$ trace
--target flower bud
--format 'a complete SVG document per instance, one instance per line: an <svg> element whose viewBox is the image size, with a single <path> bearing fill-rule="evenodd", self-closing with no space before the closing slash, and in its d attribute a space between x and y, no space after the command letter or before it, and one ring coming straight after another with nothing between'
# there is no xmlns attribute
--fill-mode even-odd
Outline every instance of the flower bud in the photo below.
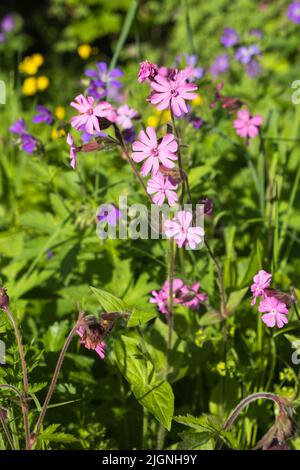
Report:
<svg viewBox="0 0 300 470"><path fill-rule="evenodd" d="M9 296L8 296L5 288L1 287L0 288L0 308L2 309L8 307L9 303Z"/></svg>

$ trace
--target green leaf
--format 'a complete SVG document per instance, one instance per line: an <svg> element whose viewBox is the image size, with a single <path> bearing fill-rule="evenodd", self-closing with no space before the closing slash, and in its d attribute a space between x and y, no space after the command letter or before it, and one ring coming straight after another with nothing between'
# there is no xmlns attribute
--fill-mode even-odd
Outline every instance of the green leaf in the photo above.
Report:
<svg viewBox="0 0 300 470"><path fill-rule="evenodd" d="M231 314L237 309L241 302L244 296L248 290L250 288L246 287L245 288L232 292L229 296L226 306L226 310L228 314Z"/></svg>
<svg viewBox="0 0 300 470"><path fill-rule="evenodd" d="M48 328L47 332L44 334L43 339L46 351L54 352L59 351L62 347L66 338L66 335L69 329L69 321L62 321L60 322L56 322Z"/></svg>
<svg viewBox="0 0 300 470"><path fill-rule="evenodd" d="M149 312L138 309L133 308L129 320L127 324L128 327L133 327L138 326L141 324L146 323L157 316L156 312Z"/></svg>
<svg viewBox="0 0 300 470"><path fill-rule="evenodd" d="M222 321L222 318L219 312L214 310L213 310L206 312L199 320L199 325L202 326L206 326L214 324L219 323Z"/></svg>
<svg viewBox="0 0 300 470"><path fill-rule="evenodd" d="M120 370L127 381L131 384L133 393L140 404L153 414L158 421L170 431L171 423L174 411L174 397L172 389L169 383L163 380L158 380L155 374L155 370L153 362L146 351L144 351L142 346L138 339L125 336L121 336L120 340L115 340L114 344L117 363Z"/></svg>
<svg viewBox="0 0 300 470"><path fill-rule="evenodd" d="M90 288L94 294L104 310L109 313L114 311L119 312L124 312L128 311L128 307L126 303L122 300L116 297L108 292L104 290L94 288L94 287L90 286Z"/></svg>

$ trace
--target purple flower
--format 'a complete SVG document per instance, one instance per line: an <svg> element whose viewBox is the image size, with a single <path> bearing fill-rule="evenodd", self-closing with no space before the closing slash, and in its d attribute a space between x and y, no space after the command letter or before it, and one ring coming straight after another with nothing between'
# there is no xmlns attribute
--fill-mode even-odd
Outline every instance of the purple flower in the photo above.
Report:
<svg viewBox="0 0 300 470"><path fill-rule="evenodd" d="M21 135L25 133L26 133L26 124L24 119L19 119L9 127L9 131L16 134Z"/></svg>
<svg viewBox="0 0 300 470"><path fill-rule="evenodd" d="M278 328L282 328L286 324L289 322L287 316L289 312L285 303L280 301L274 297L265 297L260 303L258 309L262 313L266 312L262 317L262 321L269 327L274 327L276 324Z"/></svg>
<svg viewBox="0 0 300 470"><path fill-rule="evenodd" d="M258 76L260 74L261 70L260 64L255 60L251 60L251 61L248 65L247 63L246 69L247 73L250 78L254 78Z"/></svg>
<svg viewBox="0 0 300 470"><path fill-rule="evenodd" d="M122 217L122 213L119 208L118 208L113 204L105 204L101 205L100 209L97 214L97 218L99 222L106 222L111 226L116 226L117 222L118 219Z"/></svg>
<svg viewBox="0 0 300 470"><path fill-rule="evenodd" d="M46 106L41 105L37 105L36 111L37 109L37 114L33 117L32 122L35 123L40 123L44 122L50 125L53 123L54 119L54 118L50 110L45 107Z"/></svg>
<svg viewBox="0 0 300 470"><path fill-rule="evenodd" d="M214 62L211 66L210 68L210 72L213 77L216 77L221 74L227 72L229 68L229 59L227 54L222 54L218 56L217 56Z"/></svg>
<svg viewBox="0 0 300 470"><path fill-rule="evenodd" d="M100 62L96 64L96 70L91 69L86 70L85 75L91 79L91 81L87 93L92 96L96 99L100 99L105 96L109 96L110 92L114 93L122 87L122 83L118 79L124 75L121 69L115 68L109 71L105 62Z"/></svg>
<svg viewBox="0 0 300 470"><path fill-rule="evenodd" d="M229 27L225 27L223 32L223 36L220 39L221 44L223 44L223 46L227 48L230 47L237 45L239 40L238 35L238 34L235 29Z"/></svg>
<svg viewBox="0 0 300 470"><path fill-rule="evenodd" d="M1 31L6 33L10 32L14 29L15 25L15 22L13 16L9 14L5 15L1 22L0 27Z"/></svg>
<svg viewBox="0 0 300 470"><path fill-rule="evenodd" d="M34 152L34 150L36 150L38 143L37 139L33 136L30 134L29 134L26 133L21 135L22 147L22 148L26 153L30 154Z"/></svg>
<svg viewBox="0 0 300 470"><path fill-rule="evenodd" d="M248 64L251 62L252 58L259 54L260 54L260 49L258 45L253 44L248 47L244 46L240 47L236 52L235 57L240 63L244 64Z"/></svg>
<svg viewBox="0 0 300 470"><path fill-rule="evenodd" d="M122 131L123 138L126 144L129 144L134 142L136 137L136 133L134 128L133 127L129 129L124 129L126 130Z"/></svg>
<svg viewBox="0 0 300 470"><path fill-rule="evenodd" d="M290 4L287 11L287 16L289 20L296 24L300 24L300 2L298 1L299 2L294 2L290 3Z"/></svg>
<svg viewBox="0 0 300 470"><path fill-rule="evenodd" d="M203 125L203 119L201 117L191 116L189 120L190 120L191 123L194 128L194 129L199 130Z"/></svg>

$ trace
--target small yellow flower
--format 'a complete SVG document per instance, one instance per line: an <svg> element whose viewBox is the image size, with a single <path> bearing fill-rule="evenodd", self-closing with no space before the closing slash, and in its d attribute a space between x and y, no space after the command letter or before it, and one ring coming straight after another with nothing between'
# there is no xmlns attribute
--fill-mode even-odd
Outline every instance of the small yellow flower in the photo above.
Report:
<svg viewBox="0 0 300 470"><path fill-rule="evenodd" d="M152 115L148 117L147 121L147 125L153 127L157 127L157 126L159 122L159 118L156 116Z"/></svg>
<svg viewBox="0 0 300 470"><path fill-rule="evenodd" d="M38 68L37 64L33 61L31 57L25 57L23 61L19 64L19 68L20 72L24 73L28 75L35 75L37 72Z"/></svg>
<svg viewBox="0 0 300 470"><path fill-rule="evenodd" d="M53 140L55 140L62 137L66 134L64 129L57 129L53 128L51 132L51 136Z"/></svg>
<svg viewBox="0 0 300 470"><path fill-rule="evenodd" d="M48 88L49 84L49 79L45 76L41 76L37 78L37 87L39 91L43 91Z"/></svg>
<svg viewBox="0 0 300 470"><path fill-rule="evenodd" d="M61 106L57 106L54 113L55 115L59 120L63 120L65 116L65 108Z"/></svg>
<svg viewBox="0 0 300 470"><path fill-rule="evenodd" d="M83 60L87 60L91 54L92 50L92 47L88 44L81 44L77 49L77 51L79 55Z"/></svg>
<svg viewBox="0 0 300 470"><path fill-rule="evenodd" d="M31 56L32 61L36 64L37 67L40 67L44 62L44 58L42 54L36 53Z"/></svg>
<svg viewBox="0 0 300 470"><path fill-rule="evenodd" d="M30 78L26 78L23 83L22 88L23 93L27 96L33 96L37 91L37 81L35 77L28 77Z"/></svg>
<svg viewBox="0 0 300 470"><path fill-rule="evenodd" d="M195 106L199 106L201 105L203 101L201 96L199 95L196 96L198 97L192 100L192 104Z"/></svg>

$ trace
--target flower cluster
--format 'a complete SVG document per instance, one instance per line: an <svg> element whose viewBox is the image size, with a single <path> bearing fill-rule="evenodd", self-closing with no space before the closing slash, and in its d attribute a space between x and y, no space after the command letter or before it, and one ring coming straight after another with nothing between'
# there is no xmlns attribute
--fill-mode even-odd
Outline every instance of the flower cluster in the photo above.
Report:
<svg viewBox="0 0 300 470"><path fill-rule="evenodd" d="M199 291L200 287L200 282L194 283L190 286L186 285L181 279L177 278L173 280L173 303L177 305L182 305L189 308L193 310L197 310L207 299L206 293ZM170 313L168 307L170 286L169 281L165 281L160 291L152 291L152 296L150 299L150 303L156 304L159 311L165 315L168 320Z"/></svg>
<svg viewBox="0 0 300 470"><path fill-rule="evenodd" d="M235 53L234 55L235 59L246 67L246 71L249 77L253 78L260 74L260 66L257 58L260 54L260 49L259 45L254 43L247 45L241 43L237 32L234 28L228 27L224 27L223 34L220 39L221 44L227 49L231 48L235 48ZM225 53L218 56L215 60L210 69L212 76L216 77L222 73L227 72L230 66L228 53ZM252 30L247 34L259 40L262 34L260 30Z"/></svg>
<svg viewBox="0 0 300 470"><path fill-rule="evenodd" d="M272 281L272 275L264 270L260 270L253 278L253 283L251 286L251 291L253 296L251 306L255 305L257 298L261 298L258 308L258 312L265 313L262 316L262 321L269 327L274 327L276 324L279 329L289 322L287 316L289 312L288 307L287 295L283 294L276 290L270 289L271 279Z"/></svg>

